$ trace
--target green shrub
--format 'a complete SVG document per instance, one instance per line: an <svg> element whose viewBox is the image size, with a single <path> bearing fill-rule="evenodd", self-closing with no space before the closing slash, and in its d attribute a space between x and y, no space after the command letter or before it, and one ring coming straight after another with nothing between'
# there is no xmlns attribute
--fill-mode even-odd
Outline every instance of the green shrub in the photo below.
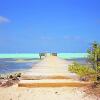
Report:
<svg viewBox="0 0 100 100"><path fill-rule="evenodd" d="M100 74L100 64L97 68L97 70Z"/></svg>
<svg viewBox="0 0 100 100"><path fill-rule="evenodd" d="M13 79L13 75L9 75L10 80L12 77Z"/></svg>
<svg viewBox="0 0 100 100"><path fill-rule="evenodd" d="M88 78L92 77L94 79L95 74L95 70L85 65L82 65L78 63L74 62L71 66L70 64L68 70L73 73L76 73L80 78L84 77L88 77Z"/></svg>
<svg viewBox="0 0 100 100"><path fill-rule="evenodd" d="M17 77L21 77L21 73L17 73L16 77L17 75Z"/></svg>

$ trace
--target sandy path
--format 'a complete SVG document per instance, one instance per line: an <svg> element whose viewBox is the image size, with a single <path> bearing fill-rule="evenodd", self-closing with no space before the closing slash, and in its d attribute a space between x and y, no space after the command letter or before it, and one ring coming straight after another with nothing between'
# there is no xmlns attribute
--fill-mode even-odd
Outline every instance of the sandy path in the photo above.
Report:
<svg viewBox="0 0 100 100"><path fill-rule="evenodd" d="M80 89L76 88L68 87L64 87L56 88L58 87L54 88L24 88L20 87L22 88L17 87L17 85L14 85L14 86L6 88L0 88L0 100L96 100L95 98L85 97L85 94L82 92L80 92Z"/></svg>
<svg viewBox="0 0 100 100"><path fill-rule="evenodd" d="M72 63L70 62L69 62L63 59L58 58L60 57L52 56L48 56L42 60L38 63L34 65L33 65L32 69L29 70L21 76L24 78L29 77L27 78L35 77L39 77L52 76L50 77L55 76L63 76L68 77L66 76L70 77L68 76L72 77L76 76L75 75L69 72L68 69L68 65Z"/></svg>

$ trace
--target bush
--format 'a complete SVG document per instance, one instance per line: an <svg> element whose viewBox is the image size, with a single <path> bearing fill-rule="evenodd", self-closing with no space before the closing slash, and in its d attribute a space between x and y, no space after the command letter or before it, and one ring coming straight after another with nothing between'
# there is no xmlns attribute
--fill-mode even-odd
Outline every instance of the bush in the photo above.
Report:
<svg viewBox="0 0 100 100"><path fill-rule="evenodd" d="M13 75L9 75L9 78L12 79L13 77Z"/></svg>
<svg viewBox="0 0 100 100"><path fill-rule="evenodd" d="M90 79L94 80L95 74L96 73L95 70L85 65L82 65L78 63L74 62L71 66L70 64L68 70L73 73L76 73L81 79L84 78L88 79L89 81Z"/></svg>
<svg viewBox="0 0 100 100"><path fill-rule="evenodd" d="M21 73L17 73L16 77L17 75L17 77L21 77Z"/></svg>

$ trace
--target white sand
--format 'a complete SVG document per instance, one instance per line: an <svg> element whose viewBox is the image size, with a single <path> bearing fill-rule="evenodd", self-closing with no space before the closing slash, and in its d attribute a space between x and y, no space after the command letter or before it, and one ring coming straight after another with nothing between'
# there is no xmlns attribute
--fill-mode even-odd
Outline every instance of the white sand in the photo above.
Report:
<svg viewBox="0 0 100 100"><path fill-rule="evenodd" d="M92 98L85 96L85 93L81 92L82 91L78 88L70 87L64 87L48 88L25 88L19 87L16 85L14 85L14 86L6 88L0 88L0 100L96 100L95 98L91 97Z"/></svg>
<svg viewBox="0 0 100 100"><path fill-rule="evenodd" d="M95 98L91 97L91 98L89 97L85 97L85 93L80 90L79 88L71 87L45 87L31 88L19 87L16 85L6 88L0 88L0 100L96 100ZM33 68L28 74L31 72L34 76L34 71L36 75L36 73L39 73L40 75L44 75L49 73L49 75L52 74L52 75L56 74L58 75L63 73L65 76L67 72L68 74L68 69L67 71L68 66L68 62L67 62L56 57L49 57L45 59L38 64L37 64L35 68L34 69L34 65ZM42 71L41 73L41 69L43 72L44 70L44 74ZM41 67L42 67L44 69L42 70ZM43 65L41 66L39 65Z"/></svg>
<svg viewBox="0 0 100 100"><path fill-rule="evenodd" d="M48 56L42 60L38 63L32 66L34 67L32 69L27 71L27 72L22 75L23 78L29 77L27 78L31 77L29 78L37 76L43 77L42 76L44 77L47 76L63 76L67 77L65 76L70 77L72 78L73 76L73 78L77 76L76 75L72 73L71 74L68 70L68 65L72 63L70 62L69 62L63 59L58 58L60 57L52 56Z"/></svg>

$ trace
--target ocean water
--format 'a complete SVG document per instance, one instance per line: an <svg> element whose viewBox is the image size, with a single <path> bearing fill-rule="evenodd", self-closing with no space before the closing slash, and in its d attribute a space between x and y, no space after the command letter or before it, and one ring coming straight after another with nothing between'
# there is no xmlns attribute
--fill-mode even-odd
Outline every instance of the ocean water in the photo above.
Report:
<svg viewBox="0 0 100 100"><path fill-rule="evenodd" d="M25 70L27 70L33 67L31 66L39 62L39 60L35 59L34 58L31 62L31 59L24 59L26 60L22 59L21 60L23 61L18 61L18 59L8 58L9 59L3 58L4 59L0 59L0 74L5 74L15 72L19 72Z"/></svg>
<svg viewBox="0 0 100 100"><path fill-rule="evenodd" d="M39 56L39 54L0 54L0 74L5 74L15 72L17 72L30 69L32 68L32 66L40 61ZM85 53L59 53L58 56L64 59L71 61L76 61L80 63L84 64L88 63L86 62L87 60L86 61L87 54Z"/></svg>
<svg viewBox="0 0 100 100"><path fill-rule="evenodd" d="M15 54L0 54L0 58L39 58L39 54L37 53L18 53L20 54L17 53ZM60 57L66 59L80 58L86 58L88 54L86 53L59 53L57 54L59 58Z"/></svg>

